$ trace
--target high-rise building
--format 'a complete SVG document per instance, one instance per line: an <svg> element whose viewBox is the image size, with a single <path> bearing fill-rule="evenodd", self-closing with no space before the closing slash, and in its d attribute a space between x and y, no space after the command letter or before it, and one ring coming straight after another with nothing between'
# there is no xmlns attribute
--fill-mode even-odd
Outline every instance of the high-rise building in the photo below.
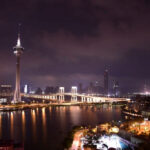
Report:
<svg viewBox="0 0 150 150"><path fill-rule="evenodd" d="M90 82L88 89L88 94L92 94L94 89L94 87L93 82Z"/></svg>
<svg viewBox="0 0 150 150"><path fill-rule="evenodd" d="M2 93L11 94L12 92L12 85L0 85L0 93Z"/></svg>
<svg viewBox="0 0 150 150"><path fill-rule="evenodd" d="M12 99L13 94L12 85L8 85L4 84L2 85L0 85L0 93L1 97L0 95L1 99L0 97L0 103L10 102Z"/></svg>
<svg viewBox="0 0 150 150"><path fill-rule="evenodd" d="M27 83L24 87L24 93L27 94L28 92L28 87Z"/></svg>
<svg viewBox="0 0 150 150"><path fill-rule="evenodd" d="M14 48L13 46L15 57L16 55L16 82L14 96L13 102L16 103L21 102L20 86L20 59L24 49L21 45L20 36L20 34L18 34L17 44Z"/></svg>
<svg viewBox="0 0 150 150"><path fill-rule="evenodd" d="M93 90L94 94L102 94L103 92L103 88L100 83L100 81L95 81L94 88L94 92Z"/></svg>
<svg viewBox="0 0 150 150"><path fill-rule="evenodd" d="M83 88L82 83L79 83L78 87L79 91L78 89L79 93L83 93Z"/></svg>
<svg viewBox="0 0 150 150"><path fill-rule="evenodd" d="M113 89L114 91L114 95L115 97L119 97L120 95L120 91L119 82L118 81L114 81Z"/></svg>
<svg viewBox="0 0 150 150"><path fill-rule="evenodd" d="M104 95L108 95L109 87L109 83L108 74L108 70L106 69L104 73Z"/></svg>
<svg viewBox="0 0 150 150"><path fill-rule="evenodd" d="M144 88L144 92L146 95L150 92L149 91L147 87L146 81L145 80Z"/></svg>

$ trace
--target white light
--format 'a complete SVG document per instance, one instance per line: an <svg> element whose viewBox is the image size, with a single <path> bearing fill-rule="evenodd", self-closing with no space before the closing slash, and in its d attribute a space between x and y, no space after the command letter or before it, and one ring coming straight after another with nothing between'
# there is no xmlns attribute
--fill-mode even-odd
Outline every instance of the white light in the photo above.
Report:
<svg viewBox="0 0 150 150"><path fill-rule="evenodd" d="M106 96L110 97L112 95L109 94Z"/></svg>
<svg viewBox="0 0 150 150"><path fill-rule="evenodd" d="M72 86L72 89L77 89L77 87L76 86Z"/></svg>
<svg viewBox="0 0 150 150"><path fill-rule="evenodd" d="M76 92L77 94L77 87L76 86L72 86L71 91L71 92L75 94Z"/></svg>
<svg viewBox="0 0 150 150"><path fill-rule="evenodd" d="M129 101L132 99L128 98L125 100Z"/></svg>
<svg viewBox="0 0 150 150"><path fill-rule="evenodd" d="M24 87L24 93L26 93L27 95L28 90L28 86L26 84Z"/></svg>
<svg viewBox="0 0 150 150"><path fill-rule="evenodd" d="M99 139L100 141L104 141L102 142L108 146L108 148L117 148L115 149L120 148L121 150L120 139L120 138L114 135L110 136L104 136Z"/></svg>
<svg viewBox="0 0 150 150"><path fill-rule="evenodd" d="M18 35L17 44L18 47L22 46L21 45L20 39L20 35Z"/></svg>
<svg viewBox="0 0 150 150"><path fill-rule="evenodd" d="M59 87L59 93L64 93L64 87Z"/></svg>
<svg viewBox="0 0 150 150"><path fill-rule="evenodd" d="M144 93L147 95L150 93L147 91Z"/></svg>

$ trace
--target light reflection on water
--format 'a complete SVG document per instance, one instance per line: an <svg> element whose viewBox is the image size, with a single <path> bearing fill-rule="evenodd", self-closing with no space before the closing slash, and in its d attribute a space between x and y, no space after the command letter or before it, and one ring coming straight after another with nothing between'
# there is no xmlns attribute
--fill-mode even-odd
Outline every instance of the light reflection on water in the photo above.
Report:
<svg viewBox="0 0 150 150"><path fill-rule="evenodd" d="M11 118L10 116L11 120L10 118L11 123L10 127L11 133L11 139L13 139L14 135L14 115L12 111L11 114Z"/></svg>
<svg viewBox="0 0 150 150"><path fill-rule="evenodd" d="M26 149L36 149L38 150L43 149L47 149L58 150L62 149L62 143L67 134L72 128L73 126L78 125L89 125L94 126L100 123L101 123L113 120L120 120L121 118L120 108L119 107L113 108L106 105L104 107L82 106L83 107L78 106L58 107L52 107L42 108L30 109L22 111L12 112L2 112L0 115L0 137L3 139L13 139L16 141L24 142L25 148Z"/></svg>
<svg viewBox="0 0 150 150"><path fill-rule="evenodd" d="M22 114L22 129L23 141L25 138L25 122L26 124L25 119L25 111L23 109Z"/></svg>
<svg viewBox="0 0 150 150"><path fill-rule="evenodd" d="M32 117L31 121L32 119L32 125L33 135L33 139L35 143L36 140L36 125L37 127L36 122L36 117L35 110L31 110L31 115Z"/></svg>
<svg viewBox="0 0 150 150"><path fill-rule="evenodd" d="M0 113L0 138L2 138L2 117Z"/></svg>
<svg viewBox="0 0 150 150"><path fill-rule="evenodd" d="M43 141L47 140L46 139L46 128L47 130L46 123L46 116L45 109L47 108L43 107L45 108L42 108L42 122L43 136Z"/></svg>

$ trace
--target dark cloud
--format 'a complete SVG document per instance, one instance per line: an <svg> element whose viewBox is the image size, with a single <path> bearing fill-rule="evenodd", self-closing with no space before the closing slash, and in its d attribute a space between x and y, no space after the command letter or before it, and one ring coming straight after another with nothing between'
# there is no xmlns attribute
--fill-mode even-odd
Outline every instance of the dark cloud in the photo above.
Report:
<svg viewBox="0 0 150 150"><path fill-rule="evenodd" d="M15 1L6 0L1 2L0 9L0 52L0 69L1 67L0 77L2 83L7 82L14 83L15 73L15 57L12 48L15 44L17 35L17 26L18 22L22 23L21 33L23 46L25 47L25 51L22 57L22 84L27 83L31 83L35 86L58 85L71 85L80 82L87 84L88 82L98 80L102 82L104 69L108 67L110 71L110 80L117 79L121 84L122 88L127 89L142 87L146 79L148 83L150 72L147 68L150 64L149 60L150 50L150 4L148 0L99 0L35 0L13 0Z"/></svg>

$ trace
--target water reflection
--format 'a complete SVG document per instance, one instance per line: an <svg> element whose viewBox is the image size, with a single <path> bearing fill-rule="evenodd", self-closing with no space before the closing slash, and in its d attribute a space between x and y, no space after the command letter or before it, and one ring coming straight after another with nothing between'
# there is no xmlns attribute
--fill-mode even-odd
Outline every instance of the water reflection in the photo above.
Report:
<svg viewBox="0 0 150 150"><path fill-rule="evenodd" d="M0 140L2 136L2 117L0 113Z"/></svg>
<svg viewBox="0 0 150 150"><path fill-rule="evenodd" d="M73 124L78 125L79 123L79 122L81 115L81 111L80 107L74 107L70 108L69 106L70 113L71 115L71 119L73 123Z"/></svg>
<svg viewBox="0 0 150 150"><path fill-rule="evenodd" d="M62 107L60 108L59 106L59 114L61 126L62 129L65 129L66 128L65 124L66 126L66 107Z"/></svg>
<svg viewBox="0 0 150 150"><path fill-rule="evenodd" d="M42 110L42 120L43 134L43 139L45 142L46 136L46 118L45 107L43 107Z"/></svg>
<svg viewBox="0 0 150 150"><path fill-rule="evenodd" d="M22 113L22 129L23 141L25 138L25 122L26 124L25 120L26 122L25 118L26 120L25 116L25 112L23 110Z"/></svg>
<svg viewBox="0 0 150 150"><path fill-rule="evenodd" d="M120 108L109 107L105 105L105 107L101 106L96 107L92 106L80 106L82 107L77 106L57 107L41 108L37 108L33 110L30 109L22 111L18 111L9 113L4 112L2 115L0 113L0 135L3 139L7 138L8 139L16 140L18 142L23 142L25 145L26 149L30 150L37 149L35 150L40 150L42 145L44 150L45 149L49 149L54 150L62 149L62 147L58 147L63 143L64 138L66 137L68 132L72 129L73 126L78 125L84 125L88 126L89 125L94 126L100 123L101 123L113 120L121 120L120 109ZM9 132L8 134L6 133Z"/></svg>
<svg viewBox="0 0 150 150"><path fill-rule="evenodd" d="M52 109L52 107L49 107L49 111L51 115Z"/></svg>
<svg viewBox="0 0 150 150"><path fill-rule="evenodd" d="M39 112L39 108L36 108L36 113L38 117Z"/></svg>
<svg viewBox="0 0 150 150"><path fill-rule="evenodd" d="M13 112L11 112L10 123L11 127L10 128L11 135L11 139L13 139L14 133L14 116Z"/></svg>
<svg viewBox="0 0 150 150"><path fill-rule="evenodd" d="M34 141L36 141L36 124L37 126L36 121L36 117L35 110L31 110L32 123L33 137Z"/></svg>

